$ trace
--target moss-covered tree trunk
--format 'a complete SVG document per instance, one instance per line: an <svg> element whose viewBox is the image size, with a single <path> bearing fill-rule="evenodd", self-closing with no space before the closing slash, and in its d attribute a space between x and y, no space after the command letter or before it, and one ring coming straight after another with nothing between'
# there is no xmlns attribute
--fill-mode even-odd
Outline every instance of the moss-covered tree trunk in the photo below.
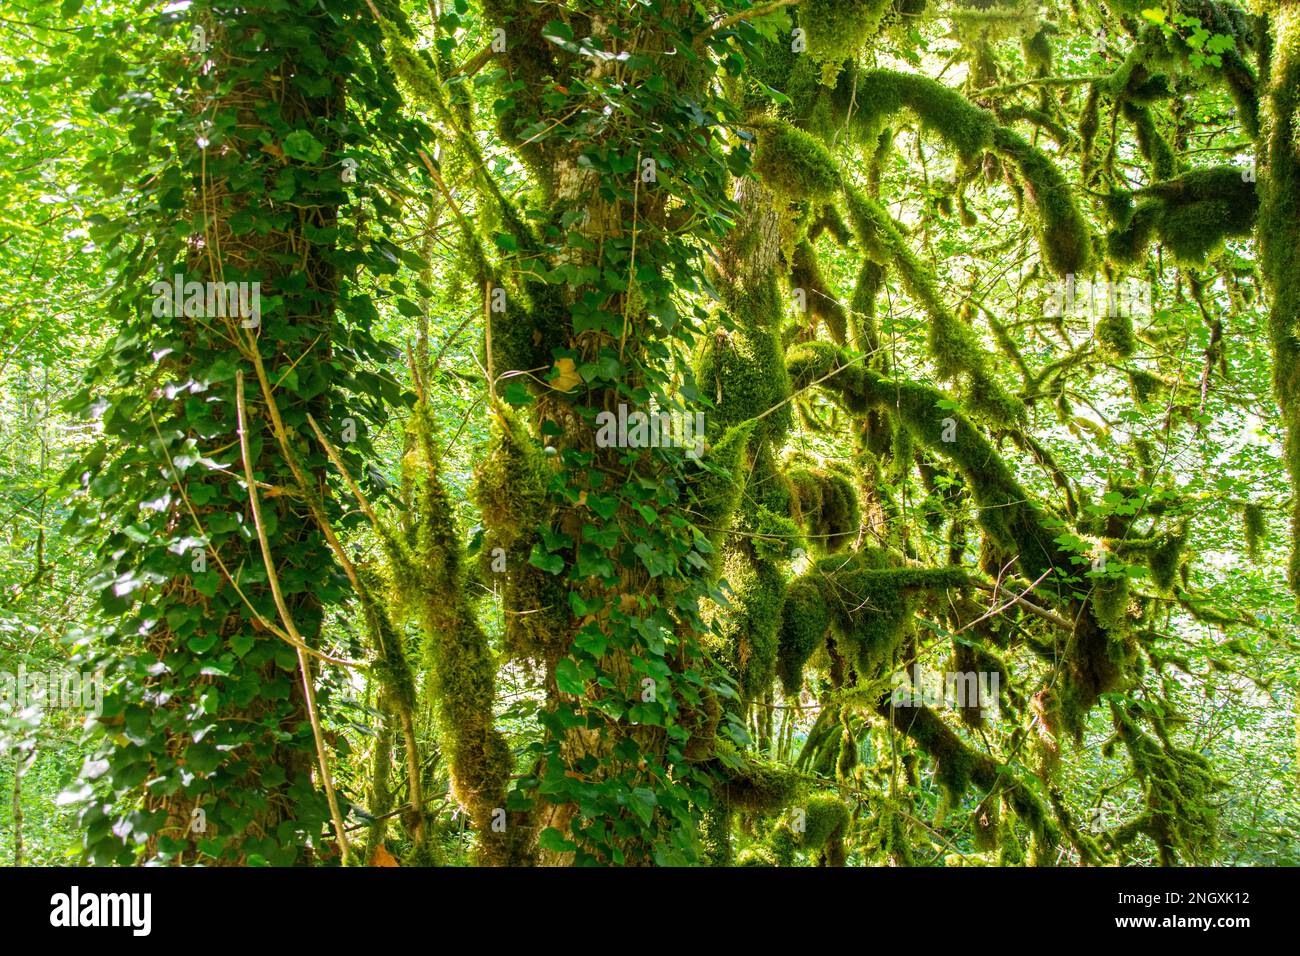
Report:
<svg viewBox="0 0 1300 956"><path fill-rule="evenodd" d="M1257 234L1260 248L1260 265L1269 293L1269 328L1274 360L1274 383L1286 430L1286 455L1293 488L1300 488L1300 1L1276 0L1267 6L1269 47L1267 58L1258 153L1258 181L1261 203ZM1293 590L1300 596L1300 494L1292 494L1292 543L1290 582Z"/></svg>

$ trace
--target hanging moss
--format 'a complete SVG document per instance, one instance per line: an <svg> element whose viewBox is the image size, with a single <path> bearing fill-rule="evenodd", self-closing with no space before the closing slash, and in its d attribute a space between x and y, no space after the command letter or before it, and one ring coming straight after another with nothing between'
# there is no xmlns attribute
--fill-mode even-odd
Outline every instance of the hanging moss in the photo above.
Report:
<svg viewBox="0 0 1300 956"><path fill-rule="evenodd" d="M1154 184L1133 194L1142 197L1126 226L1113 230L1107 237L1108 253L1112 260L1125 265L1142 262L1151 238L1158 238L1179 261L1199 266L1230 237L1249 234L1255 222L1258 202L1255 184L1243 181L1241 168L1226 166L1191 171L1174 179Z"/></svg>
<svg viewBox="0 0 1300 956"><path fill-rule="evenodd" d="M1258 560L1267 531L1267 525L1264 510L1260 505L1253 503L1247 503L1242 507L1244 540L1246 545L1248 556L1253 560Z"/></svg>
<svg viewBox="0 0 1300 956"><path fill-rule="evenodd" d="M1085 274L1091 265L1092 237L1086 221L1075 203L1073 192L1063 174L1044 154L1015 133L1000 126L992 131L993 144L998 152L1014 161L1024 182L1025 196L1036 213L1034 221L1039 244L1045 262L1058 275Z"/></svg>
<svg viewBox="0 0 1300 956"><path fill-rule="evenodd" d="M1000 809L1001 799L991 790L979 803L971 813L971 822L974 842L977 849L986 852L996 848L1004 834L1001 824Z"/></svg>
<svg viewBox="0 0 1300 956"><path fill-rule="evenodd" d="M804 667L811 656L822 644L830 621L829 614L819 588L811 580L801 577L791 582L787 588L781 615L777 670L787 697L796 696L802 686Z"/></svg>
<svg viewBox="0 0 1300 956"><path fill-rule="evenodd" d="M817 255L810 241L802 241L796 244L791 268L790 287L803 290L807 300L807 312L815 319L823 322L833 342L840 345L845 345L849 319L847 310L831 292L821 271Z"/></svg>
<svg viewBox="0 0 1300 956"><path fill-rule="evenodd" d="M799 7L799 23L807 32L808 52L816 63L822 67L822 82L833 86L844 62L855 57L879 28L883 16L889 5L889 0L803 0Z"/></svg>
<svg viewBox="0 0 1300 956"><path fill-rule="evenodd" d="M1058 32L1058 28L1050 22L1044 22L1035 32L1023 34L1022 47L1026 63L1030 68L1040 75L1046 75L1052 64L1052 52L1050 36Z"/></svg>
<svg viewBox="0 0 1300 956"><path fill-rule="evenodd" d="M1167 383L1157 375L1140 369L1128 368L1126 373L1130 383L1134 401L1141 405L1145 405L1158 396L1167 388Z"/></svg>
<svg viewBox="0 0 1300 956"><path fill-rule="evenodd" d="M1137 350L1138 344L1131 317L1128 313L1119 309L1113 309L1108 311L1099 318L1096 328L1097 341L1105 354L1118 359L1129 357Z"/></svg>
<svg viewBox="0 0 1300 956"><path fill-rule="evenodd" d="M797 503L797 516L812 543L826 553L836 552L852 540L858 529L860 512L856 489L848 477L833 470L810 467L795 467L786 473L795 490Z"/></svg>
<svg viewBox="0 0 1300 956"><path fill-rule="evenodd" d="M757 423L751 420L729 427L708 450L701 462L702 474L693 486L696 523L703 529L716 551L740 503L744 485L741 470L747 448Z"/></svg>
<svg viewBox="0 0 1300 956"><path fill-rule="evenodd" d="M828 199L838 191L841 179L838 165L820 140L782 120L767 120L759 127L758 144L754 160L754 172L773 190L791 199L811 201Z"/></svg>
<svg viewBox="0 0 1300 956"><path fill-rule="evenodd" d="M956 568L921 568L899 567L884 550L866 548L848 557L832 557L819 560L801 579L817 586L838 634L842 635L841 647L853 655L859 679L869 681L880 676L892 660L899 640L913 621L919 594L964 587L968 580L965 572Z"/></svg>
<svg viewBox="0 0 1300 956"><path fill-rule="evenodd" d="M1145 811L1136 826L1156 842L1162 865L1174 865L1180 858L1196 863L1212 859L1217 846L1217 809L1210 798L1225 785L1213 772L1210 762L1200 754L1180 748L1146 734L1120 704L1114 702L1111 708L1117 734L1131 756L1134 772L1144 790Z"/></svg>
<svg viewBox="0 0 1300 956"><path fill-rule="evenodd" d="M1148 107L1129 101L1124 104L1123 112L1126 118L1134 124L1140 153L1151 165L1151 177L1156 180L1167 180L1175 175L1177 163L1172 149L1156 128L1151 111Z"/></svg>
<svg viewBox="0 0 1300 956"><path fill-rule="evenodd" d="M1182 562L1189 534L1189 525L1185 522L1173 530L1165 532L1157 537L1145 554L1153 583L1163 593L1171 593Z"/></svg>

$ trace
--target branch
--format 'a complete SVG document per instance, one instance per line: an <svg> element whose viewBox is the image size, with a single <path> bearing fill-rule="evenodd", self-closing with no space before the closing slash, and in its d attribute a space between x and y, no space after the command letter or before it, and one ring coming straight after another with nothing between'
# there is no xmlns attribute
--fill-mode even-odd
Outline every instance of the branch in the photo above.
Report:
<svg viewBox="0 0 1300 956"><path fill-rule="evenodd" d="M315 700L315 694L306 653L306 644L299 633L282 594L262 516L254 478L248 440L246 408L244 401L243 373L240 369L236 375L236 406L241 453L257 535L274 601L287 631L295 639L306 707L313 733L321 775L344 865L349 861L349 847L327 762L321 726Z"/></svg>

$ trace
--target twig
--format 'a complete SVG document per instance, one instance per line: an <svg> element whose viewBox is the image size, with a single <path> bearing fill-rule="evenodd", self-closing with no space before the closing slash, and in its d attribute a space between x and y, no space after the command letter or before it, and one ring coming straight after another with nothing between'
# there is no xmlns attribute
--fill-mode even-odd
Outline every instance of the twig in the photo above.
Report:
<svg viewBox="0 0 1300 956"><path fill-rule="evenodd" d="M335 831L344 864L348 861L350 851L326 757L323 734L316 705L315 694L307 656L304 652L305 643L298 631L282 594L262 516L254 478L248 440L247 419L244 397L243 371L236 372L236 406L240 444L248 490L257 535L274 601L287 631L297 642L299 670L302 676L305 703L313 733L321 775Z"/></svg>

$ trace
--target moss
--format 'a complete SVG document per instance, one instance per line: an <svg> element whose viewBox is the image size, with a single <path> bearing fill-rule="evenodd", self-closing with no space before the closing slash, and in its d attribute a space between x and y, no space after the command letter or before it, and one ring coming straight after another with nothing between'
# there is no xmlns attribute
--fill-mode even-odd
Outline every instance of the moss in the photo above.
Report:
<svg viewBox="0 0 1300 956"><path fill-rule="evenodd" d="M1079 119L1079 134L1081 143L1080 156L1081 169L1085 182L1090 180L1091 158L1096 135L1099 130L1099 108L1100 86L1094 83L1090 87Z"/></svg>
<svg viewBox="0 0 1300 956"><path fill-rule="evenodd" d="M778 763L739 754L728 743L727 759L719 760L716 766L719 778L715 788L715 798L726 808L755 813L773 813L789 805L797 794L799 779L796 773Z"/></svg>
<svg viewBox="0 0 1300 956"><path fill-rule="evenodd" d="M801 577L791 582L787 588L781 615L777 670L787 697L796 696L802 687L804 666L823 642L830 620L828 612L819 588L813 582Z"/></svg>
<svg viewBox="0 0 1300 956"><path fill-rule="evenodd" d="M809 798L804 808L804 827L802 833L797 834L799 845L806 850L819 850L833 840L842 840L850 820L849 809L842 800L830 794L819 794Z"/></svg>
<svg viewBox="0 0 1300 956"><path fill-rule="evenodd" d="M1069 183L1057 167L1041 152L1015 133L998 126L992 133L993 144L997 151L1015 162L1024 183L1025 196L1035 211L1035 227L1043 257L1048 266L1058 275L1085 274L1091 265L1092 239L1087 223L1075 202Z"/></svg>
<svg viewBox="0 0 1300 956"><path fill-rule="evenodd" d="M513 762L508 743L494 725L496 660L466 595L463 559L450 501L439 475L429 410L422 404L415 407L410 420L413 450L404 463L412 484L414 502L405 539L388 532L384 536L403 606L419 621L429 677L426 687L438 720L442 748L447 757L453 794L469 812L479 835L479 851L482 862L498 864L525 860L529 852L524 828L516 823L501 834L492 828L494 810L502 806ZM502 446L514 447L518 437L507 427Z"/></svg>
<svg viewBox="0 0 1300 956"><path fill-rule="evenodd" d="M882 851L893 860L896 865L909 867L916 866L917 862L912 852L906 819L900 811L890 806L882 810L878 818L876 829L883 834L882 843Z"/></svg>
<svg viewBox="0 0 1300 956"><path fill-rule="evenodd" d="M845 60L852 59L877 32L884 14L889 5L889 0L803 0L799 8L799 23L807 32L808 51L812 58L822 69L822 81L827 85L833 85Z"/></svg>
<svg viewBox="0 0 1300 956"><path fill-rule="evenodd" d="M1160 591L1167 594L1171 593L1182 562L1190 530L1188 524L1185 522L1176 528L1165 532L1157 537L1145 554L1152 581Z"/></svg>
<svg viewBox="0 0 1300 956"><path fill-rule="evenodd" d="M797 467L786 473L795 488L797 504L797 516L812 543L825 553L836 552L851 541L859 528L860 510L856 489L846 476L832 470Z"/></svg>
<svg viewBox="0 0 1300 956"><path fill-rule="evenodd" d="M493 419L488 447L475 472L475 498L491 536L492 547L508 548L539 525L545 516L551 469L542 447L527 431L514 412L499 406Z"/></svg>
<svg viewBox="0 0 1300 956"><path fill-rule="evenodd" d="M938 376L950 381L963 377L969 384L967 391L971 401L992 420L1006 425L1023 419L1025 415L1023 403L1007 393L989 372L990 362L973 329L950 312L944 302L933 274L911 251L893 221L879 205L858 191L850 188L847 193L849 215L864 244L877 244L885 250L911 296L921 304L928 316L929 352L935 362Z"/></svg>
<svg viewBox="0 0 1300 956"><path fill-rule="evenodd" d="M1099 318L1096 328L1097 341L1105 354L1117 359L1129 357L1137 350L1138 342L1133 327L1131 315L1116 308L1115 310L1109 310Z"/></svg>
<svg viewBox="0 0 1300 956"><path fill-rule="evenodd" d="M694 506L697 524L704 529L713 547L717 548L740 503L744 485L741 469L745 454L757 423L751 420L729 427L701 458L701 474L693 484Z"/></svg>
<svg viewBox="0 0 1300 956"><path fill-rule="evenodd" d="M1294 4L1276 3L1268 24L1272 56L1265 92L1259 148L1259 176L1263 200L1257 232L1261 269L1269 294L1268 330L1273 362L1273 386L1286 428L1285 460L1293 489L1300 488L1300 285L1300 162L1296 155L1296 145L1300 140L1300 12ZM1291 495L1291 551L1288 576L1292 591L1300 597L1300 494Z"/></svg>
<svg viewBox="0 0 1300 956"><path fill-rule="evenodd" d="M1030 68L1041 75L1045 75L1050 70L1052 62L1052 52L1050 40L1050 36L1058 31L1054 24L1044 22L1037 31L1030 34L1025 34L1022 43L1022 47L1026 63Z"/></svg>
<svg viewBox="0 0 1300 956"><path fill-rule="evenodd" d="M778 865L775 857L769 847L761 844L746 848L738 855L736 861L736 867L774 867Z"/></svg>
<svg viewBox="0 0 1300 956"><path fill-rule="evenodd" d="M733 859L731 829L732 812L724 807L715 807L704 811L701 827L701 839L704 846L704 855L710 866L721 867L733 865Z"/></svg>
<svg viewBox="0 0 1300 956"><path fill-rule="evenodd" d="M1149 107L1126 101L1123 111L1125 116L1134 126L1140 153L1151 165L1151 177L1156 180L1167 180L1175 175L1177 163L1173 151L1162 135L1157 130Z"/></svg>
<svg viewBox="0 0 1300 956"><path fill-rule="evenodd" d="M753 699L769 688L775 676L781 611L784 601L786 585L785 575L774 561L754 559L740 549L729 549L724 560L723 573L730 589L730 610L720 623L725 644L733 656L733 666L746 699Z"/></svg>
<svg viewBox="0 0 1300 956"><path fill-rule="evenodd" d="M833 343L845 345L849 319L847 311L831 292L822 274L816 253L810 241L803 241L796 244L791 268L790 283L793 288L802 289L807 297L807 308L810 315L824 323Z"/></svg>
<svg viewBox="0 0 1300 956"><path fill-rule="evenodd" d="M1129 580L1127 574L1108 574L1094 577L1090 597L1095 617L1099 625L1114 639L1122 639L1128 631Z"/></svg>
<svg viewBox="0 0 1300 956"><path fill-rule="evenodd" d="M964 587L968 580L966 572L955 568L938 569L901 567L884 550L866 548L847 558L832 557L819 560L801 579L817 587L838 634L842 635L841 648L853 654L859 680L871 681L879 677L891 663L899 641L914 618L918 596L922 593Z"/></svg>
<svg viewBox="0 0 1300 956"><path fill-rule="evenodd" d="M1157 375L1140 369L1131 368L1126 370L1134 400L1137 404L1144 405L1160 394L1167 388L1167 383Z"/></svg>
<svg viewBox="0 0 1300 956"><path fill-rule="evenodd" d="M1130 755L1134 772L1144 790L1145 811L1136 826L1156 842L1162 865L1173 865L1181 858L1198 864L1212 859L1216 850L1218 813L1212 798L1225 784L1215 775L1209 760L1200 754L1173 746L1144 732L1119 703L1113 703L1111 709L1117 734Z"/></svg>
<svg viewBox="0 0 1300 956"><path fill-rule="evenodd" d="M981 851L989 851L995 849L1004 835L1001 820L1000 808L1001 800L994 791L990 791L971 812L971 824L975 847Z"/></svg>
<svg viewBox="0 0 1300 956"><path fill-rule="evenodd" d="M1260 557L1261 545L1265 539L1267 531L1267 525L1264 510L1260 505L1253 503L1247 503L1242 507L1243 523L1243 533L1248 555L1252 560L1256 560Z"/></svg>
<svg viewBox="0 0 1300 956"><path fill-rule="evenodd" d="M793 199L812 201L828 199L839 190L841 179L837 163L820 140L782 120L770 120L759 126L758 145L754 160L754 172L773 190Z"/></svg>
<svg viewBox="0 0 1300 956"><path fill-rule="evenodd" d="M734 331L717 333L707 338L696 358L695 378L702 395L715 402L716 409L709 419L710 435L719 435L730 427L762 415L780 404L789 393L789 384L776 331L783 311L774 279L756 291L732 294L728 304ZM791 406L787 403L759 419L752 437L758 443L784 436L792 422Z"/></svg>
<svg viewBox="0 0 1300 956"><path fill-rule="evenodd" d="M1125 264L1138 263L1144 258L1148 244L1154 236L1181 262L1200 266L1229 237L1247 235L1255 224L1258 199L1254 183L1244 182L1241 170L1233 165L1195 170L1138 191L1135 195L1142 197L1128 225L1112 231L1107 237L1108 253L1114 261Z"/></svg>
<svg viewBox="0 0 1300 956"><path fill-rule="evenodd" d="M934 131L953 147L964 160L970 161L992 145L993 130L997 124L992 114L972 104L957 91L921 75L878 69L861 71L856 78L859 112L855 120L861 141L874 140L892 116L905 108L914 112L926 127Z"/></svg>

